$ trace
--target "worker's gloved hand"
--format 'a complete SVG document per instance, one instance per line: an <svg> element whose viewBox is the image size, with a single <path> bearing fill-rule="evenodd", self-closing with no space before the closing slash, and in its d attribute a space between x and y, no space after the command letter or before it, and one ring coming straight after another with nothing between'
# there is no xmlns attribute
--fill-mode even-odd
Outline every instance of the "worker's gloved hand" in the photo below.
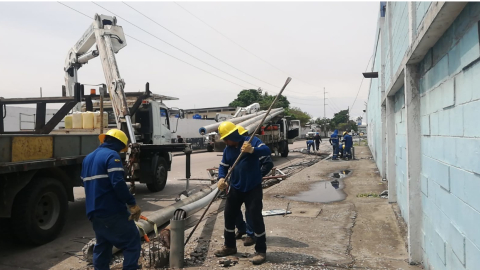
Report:
<svg viewBox="0 0 480 270"><path fill-rule="evenodd" d="M252 145L250 143L246 142L242 145L241 151L242 149L242 152L248 153L252 154L254 151L254 147L252 147Z"/></svg>
<svg viewBox="0 0 480 270"><path fill-rule="evenodd" d="M226 182L225 178L220 178L218 182L217 181L217 186L219 190L226 190L228 186L228 184Z"/></svg>
<svg viewBox="0 0 480 270"><path fill-rule="evenodd" d="M131 220L138 221L140 217L142 211L140 207L137 205L129 205L129 209L131 214L129 218L129 220Z"/></svg>

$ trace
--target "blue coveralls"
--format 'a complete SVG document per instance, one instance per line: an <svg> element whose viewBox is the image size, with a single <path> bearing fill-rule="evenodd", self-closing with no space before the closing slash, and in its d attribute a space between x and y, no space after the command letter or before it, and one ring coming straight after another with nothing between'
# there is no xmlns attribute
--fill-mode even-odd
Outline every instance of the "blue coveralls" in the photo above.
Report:
<svg viewBox="0 0 480 270"><path fill-rule="evenodd" d="M242 212L240 211L238 217L237 215L236 224L236 228L237 228L239 232L244 232L250 237L255 239L253 225L250 215L246 210L245 213L245 218L246 222L244 221ZM272 169L274 165L270 155L268 156L264 156L259 159L261 168L262 178L266 176Z"/></svg>
<svg viewBox="0 0 480 270"><path fill-rule="evenodd" d="M310 153L310 148L314 148L313 149L315 152L315 148L314 141L312 140L307 140L306 142L308 150L308 153Z"/></svg>
<svg viewBox="0 0 480 270"><path fill-rule="evenodd" d="M335 130L332 134L330 138L330 142L333 147L333 151L332 160L336 160L338 157L339 145L338 130Z"/></svg>
<svg viewBox="0 0 480 270"><path fill-rule="evenodd" d="M230 177L230 190L227 196L225 207L225 226L224 230L225 246L229 248L236 248L235 231L235 226L236 220L241 210L241 205L245 203L246 210L250 215L256 241L255 250L259 253L266 253L266 237L265 226L262 214L263 202L262 178L259 157L272 155L270 149L255 136L250 143L254 148L253 154L245 153L237 164ZM227 175L228 168L232 166L237 158L240 154L243 143L248 140L248 137L241 136L236 131L235 140L239 142L238 147L228 146L224 149L222 160L220 164L218 179L223 178Z"/></svg>
<svg viewBox="0 0 480 270"><path fill-rule="evenodd" d="M105 270L110 269L109 265L112 257L112 250L113 246L123 250L124 259L123 266L123 270L132 270L138 268L138 261L141 249L140 236L134 221L128 221L130 215L125 204L132 205L136 204L135 198L130 193L124 179L124 171L120 156L118 152L125 147L121 142L113 141L115 142L105 142L83 160L81 176L85 188L86 200L86 212L95 232L96 242L93 253L94 270Z"/></svg>
<svg viewBox="0 0 480 270"><path fill-rule="evenodd" d="M344 157L348 157L351 158L351 148L353 145L353 140L351 136L352 135L346 134L343 139L345 146L344 153Z"/></svg>

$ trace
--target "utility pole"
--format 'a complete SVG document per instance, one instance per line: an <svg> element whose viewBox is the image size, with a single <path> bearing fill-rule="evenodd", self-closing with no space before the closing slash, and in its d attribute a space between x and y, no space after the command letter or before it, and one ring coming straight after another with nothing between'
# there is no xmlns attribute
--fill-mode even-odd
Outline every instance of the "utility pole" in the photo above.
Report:
<svg viewBox="0 0 480 270"><path fill-rule="evenodd" d="M324 86L324 120L326 117L326 101L325 94L326 96L325 88Z"/></svg>

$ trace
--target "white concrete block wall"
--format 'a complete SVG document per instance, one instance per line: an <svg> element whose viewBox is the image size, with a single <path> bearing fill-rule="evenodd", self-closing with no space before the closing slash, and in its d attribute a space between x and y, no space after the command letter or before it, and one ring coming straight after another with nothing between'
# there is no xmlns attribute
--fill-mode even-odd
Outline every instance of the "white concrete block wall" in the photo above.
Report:
<svg viewBox="0 0 480 270"><path fill-rule="evenodd" d="M409 216L410 211L421 211L420 219L421 241L422 262L426 269L480 269L480 195L480 123L480 44L479 39L480 3L471 2L466 5L459 15L455 15L453 22L424 56L423 60L418 64L419 77L416 85L419 91L420 107L418 116L421 135L419 149L406 149L408 139L412 137L406 127L405 94L406 88L395 89L394 101L394 117L390 118L394 125L387 125L395 128L394 136L395 156L395 179L387 179L395 184L397 201L403 217L411 229ZM388 3L389 10L382 29L384 37L389 39L382 48L385 58L380 60L384 70L385 82L384 88L388 91L394 82L404 78L395 78L408 60L409 36L408 20L413 18L412 29L414 36L425 30L424 20L431 19L432 11L444 2L413 2L414 14L410 14L405 2ZM382 87L379 79L376 85L372 82L367 106L369 122L376 123L370 127L370 134L382 129L380 124L376 122L381 114L381 106L376 99L377 89ZM422 166L419 175L406 175L412 165L407 163L407 154L413 151L419 151ZM412 190L410 181L419 181L421 204L416 207L412 207ZM372 149L377 149L376 158L383 156L378 153L376 137L372 137L369 144Z"/></svg>

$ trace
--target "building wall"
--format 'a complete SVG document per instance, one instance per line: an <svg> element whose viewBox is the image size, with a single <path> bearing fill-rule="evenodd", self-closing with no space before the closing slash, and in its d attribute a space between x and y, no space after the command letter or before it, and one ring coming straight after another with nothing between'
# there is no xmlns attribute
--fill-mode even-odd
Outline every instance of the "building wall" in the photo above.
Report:
<svg viewBox="0 0 480 270"><path fill-rule="evenodd" d="M378 117L381 113L383 100L379 102L377 96L382 85L381 76L385 77L383 86L389 98L394 100L394 123L387 123L387 127L394 128L394 141L394 179L386 179L396 187L395 198L409 231L409 237L417 235L411 231L420 229L420 259L415 259L413 241L408 240L410 261L422 263L426 269L480 269L480 195L480 123L478 119L480 115L480 44L479 39L480 3L471 2L451 16L450 21L418 60L409 58L423 34L430 39L434 37L439 26L453 9L443 2L414 2L410 4L399 2L388 2L386 16L381 30L384 40L382 49L385 57L380 61L384 68L378 79L372 79L367 107L369 135L383 129L378 123ZM376 136L369 136L369 145L378 164L383 156L378 151L391 151L377 146L381 139ZM406 62L418 73L413 82L405 81L403 86L393 85L397 81L403 82L405 79L400 71L407 69ZM413 149L406 148L416 136L408 129L418 123L420 132L420 146ZM418 116L414 108L406 110L407 93L419 101ZM412 175L414 165L408 162L420 162L421 168L419 175ZM415 180L420 182L420 192L411 189ZM421 196L421 203L415 204L415 196ZM443 16L436 25L435 16ZM434 26L430 26L434 34L428 34L430 22ZM421 158L416 161L414 153L418 153ZM408 37L413 33L413 41ZM375 50L375 60L379 53ZM381 122L388 120L380 117Z"/></svg>
<svg viewBox="0 0 480 270"><path fill-rule="evenodd" d="M420 64L421 121L422 137L422 189L424 249L426 261L433 269L480 269L480 231L478 227L480 220L480 168L479 163L480 139L480 130L477 119L480 114L480 63L475 62L480 56L478 25L480 14L480 3L469 3L453 24L433 47Z"/></svg>

